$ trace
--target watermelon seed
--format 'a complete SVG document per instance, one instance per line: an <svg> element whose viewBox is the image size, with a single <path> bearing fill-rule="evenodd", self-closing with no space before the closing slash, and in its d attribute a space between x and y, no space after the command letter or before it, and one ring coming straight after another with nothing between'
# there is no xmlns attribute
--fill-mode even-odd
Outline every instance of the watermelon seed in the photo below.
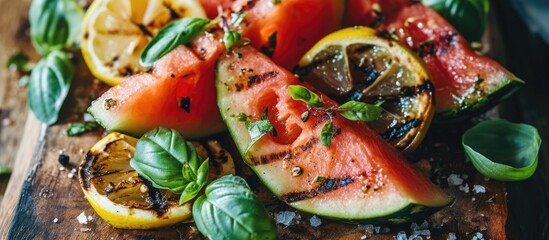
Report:
<svg viewBox="0 0 549 240"><path fill-rule="evenodd" d="M297 166L293 168L292 167L291 173L293 177L295 177L299 176L303 173L303 169L301 167Z"/></svg>

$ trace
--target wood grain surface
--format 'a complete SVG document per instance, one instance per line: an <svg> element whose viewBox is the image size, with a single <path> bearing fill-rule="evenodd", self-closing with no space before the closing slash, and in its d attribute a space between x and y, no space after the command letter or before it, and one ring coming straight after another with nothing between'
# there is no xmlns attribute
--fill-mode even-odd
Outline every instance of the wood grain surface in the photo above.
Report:
<svg viewBox="0 0 549 240"><path fill-rule="evenodd" d="M134 231L114 229L97 216L84 197L76 177L69 178L70 169L77 167L86 152L104 133L100 130L78 137L68 137L65 133L68 123L79 120L90 96L102 91L104 86L97 83L85 68L81 59L77 57L79 65L78 75L71 91L71 100L63 108L63 121L50 127L45 127L26 111L26 89L18 87L18 76L0 67L0 118L10 117L14 124L0 127L0 163L8 163L13 169L0 210L0 239L197 239L201 237L193 223L187 223L164 229L145 231ZM432 239L446 239L450 233L455 233L458 239L470 239L480 232L485 239L549 239L549 176L549 142L543 142L538 170L533 178L523 182L508 184L510 217L508 222L505 183L493 181L487 181L470 166L465 164L459 141L462 131L473 124L469 122L452 125L434 125L419 150L408 158L456 198L453 205L442 210L428 219ZM507 46L507 62L513 72L528 82L528 86L503 107L502 114L508 119L530 123L538 128L543 139L549 139L549 113L546 108L549 100L549 49L537 37L530 37L524 26L517 23L508 1L495 1L494 8L499 14L498 20L506 42L496 41L495 48ZM361 239L364 235L369 239L392 239L401 231L411 235L410 224L391 226L372 226L341 223L323 219L321 227L311 227L309 221L311 215L300 213L301 221L288 227L278 224L281 239ZM3 32L0 36L0 64L4 64L12 53L23 50L33 58L37 57L32 50L26 33L28 25L26 14L30 0L16 1L0 0L0 22ZM238 174L246 178L255 192L268 204L268 209L275 215L283 211L295 211L273 198L247 167L238 160L239 164ZM486 187L487 193L464 192L456 186L448 186L447 181L448 174L459 174L469 186L480 185ZM60 149L70 156L70 164L62 171L57 160ZM75 219L82 212L93 217L92 221L84 226ZM5 188L6 180L0 186L0 193ZM504 56L496 51L498 59ZM230 143L226 142L228 148L233 148ZM375 227L380 227L378 234Z"/></svg>
<svg viewBox="0 0 549 240"><path fill-rule="evenodd" d="M16 73L10 71L5 67L8 60L15 52L23 51L34 59L38 58L32 49L27 32L28 27L27 14L28 7L30 0L15 1L3 0L0 3L0 24L2 33L0 35L0 164L6 164L12 169L16 166L15 162L18 146L23 136L22 134L26 121L27 114L26 105L26 89L18 86L20 76ZM8 177L0 178L0 202L2 201L8 181Z"/></svg>

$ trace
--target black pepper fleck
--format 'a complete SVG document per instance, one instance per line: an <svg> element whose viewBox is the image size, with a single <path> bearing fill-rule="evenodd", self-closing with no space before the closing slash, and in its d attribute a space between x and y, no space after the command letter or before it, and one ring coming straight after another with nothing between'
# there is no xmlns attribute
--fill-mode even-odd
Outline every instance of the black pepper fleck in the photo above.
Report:
<svg viewBox="0 0 549 240"><path fill-rule="evenodd" d="M69 156L62 153L60 155L59 153L58 162L62 165L68 165L70 159Z"/></svg>

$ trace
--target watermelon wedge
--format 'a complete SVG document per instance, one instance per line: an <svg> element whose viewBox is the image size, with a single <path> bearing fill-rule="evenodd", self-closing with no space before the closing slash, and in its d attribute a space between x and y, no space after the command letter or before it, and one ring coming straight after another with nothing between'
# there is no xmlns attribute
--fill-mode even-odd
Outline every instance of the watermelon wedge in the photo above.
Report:
<svg viewBox="0 0 549 240"><path fill-rule="evenodd" d="M436 12L416 1L402 0L349 0L345 22L346 25L362 25L374 27L379 30L379 35L398 39L416 52L425 62L432 74L432 80L435 87L436 111L439 119L455 119L480 113L506 99L521 87L525 83L519 79L496 62L475 52L453 26L452 26Z"/></svg>
<svg viewBox="0 0 549 240"><path fill-rule="evenodd" d="M400 223L424 216L452 202L452 198L430 181L406 161L400 153L364 124L347 120L338 114L331 115L336 130L331 144L328 148L322 144L319 139L324 123L329 119L327 115L311 113L306 121L302 119L302 114L309 109L305 103L292 99L288 91L289 85L303 85L310 89L312 87L300 81L291 73L273 63L269 58L249 46L237 50L241 57L229 56L222 56L217 65L216 85L219 109L244 160L255 172L266 186L278 197L294 208L326 217L354 222L383 222ZM251 139L245 123L235 116L246 116L253 120L259 120L266 109L269 120L276 130L276 135L266 134L247 151ZM328 107L337 104L323 94L319 94Z"/></svg>
<svg viewBox="0 0 549 240"><path fill-rule="evenodd" d="M177 48L156 62L151 70L147 73L132 76L120 84L111 88L99 98L92 102L88 110L100 124L108 130L119 132L132 136L138 137L148 131L161 126L176 129L186 138L193 139L206 136L223 131L225 127L216 106L214 79L214 69L215 63L219 56L225 52L225 47L219 40L219 31L208 34L203 34L195 39L191 44Z"/></svg>

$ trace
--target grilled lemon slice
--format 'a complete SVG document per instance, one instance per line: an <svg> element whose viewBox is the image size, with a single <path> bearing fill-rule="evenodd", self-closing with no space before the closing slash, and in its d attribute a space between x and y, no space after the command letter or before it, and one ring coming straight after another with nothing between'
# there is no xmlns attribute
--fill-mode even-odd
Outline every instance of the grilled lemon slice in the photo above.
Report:
<svg viewBox="0 0 549 240"><path fill-rule="evenodd" d="M81 44L82 53L87 64L94 76L110 85L116 85L132 74L143 72L148 69L139 65L139 55L148 43L157 32L171 21L185 17L205 17L205 13L198 0L95 0L85 14L83 24L83 32Z"/></svg>
<svg viewBox="0 0 549 240"><path fill-rule="evenodd" d="M430 75L423 63L414 53L399 43L388 38L378 36L375 30L364 27L355 27L341 30L333 33L320 40L300 61L295 71L300 77L337 101L357 100L369 103L377 103L383 101L382 106L385 110L379 119L368 123L371 127L387 141L402 151L409 152L416 148L421 141L430 124L434 111L434 88L430 81Z"/></svg>
<svg viewBox="0 0 549 240"><path fill-rule="evenodd" d="M191 203L179 204L179 196L169 191L154 188L151 183L140 177L136 171L129 164L135 150L137 139L118 133L111 133L102 139L93 146L80 166L79 175L81 186L88 201L100 217L116 228L133 229L148 229L169 226L183 221L191 217ZM212 179L222 175L231 174L235 172L233 160L229 153L222 148L216 141L208 141L203 143L193 142L199 155L204 158L210 157L210 169L209 178Z"/></svg>

